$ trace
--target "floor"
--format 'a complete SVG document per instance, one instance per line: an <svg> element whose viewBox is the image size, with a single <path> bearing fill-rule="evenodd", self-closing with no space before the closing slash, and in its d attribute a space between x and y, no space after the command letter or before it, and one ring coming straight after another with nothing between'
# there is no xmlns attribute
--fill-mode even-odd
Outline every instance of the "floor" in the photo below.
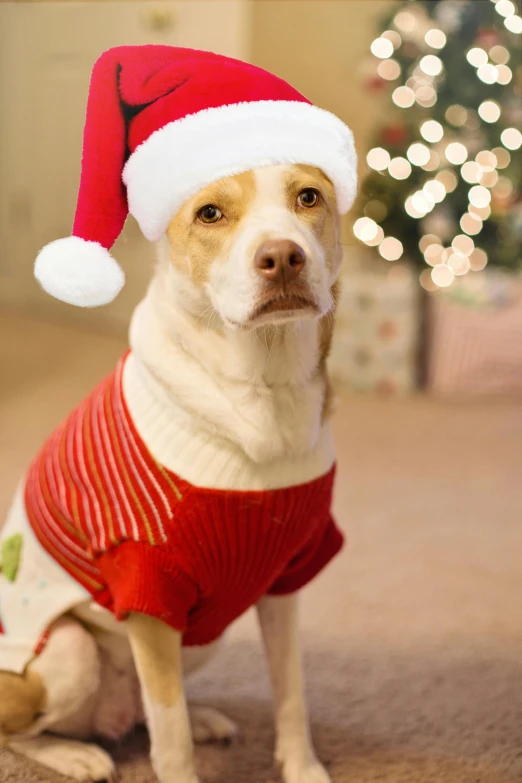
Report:
<svg viewBox="0 0 522 783"><path fill-rule="evenodd" d="M319 755L327 764L336 783L517 783L522 774L522 403L442 403L420 397L406 400L375 400L357 397L342 399L334 424L340 453L335 513L347 533L348 545L335 563L304 592L302 622L314 735ZM110 368L125 346L119 340L0 316L0 512L4 512L19 474L36 447L69 408ZM217 705L240 723L245 741L228 749L208 747L197 750L200 773L205 783L277 783L271 759L273 736L268 683L253 615L249 613L232 628L220 657L188 688L192 699ZM120 772L119 783L152 783L153 776L148 763L145 732L138 732L113 750ZM0 757L0 783L57 783L65 780L2 750Z"/></svg>

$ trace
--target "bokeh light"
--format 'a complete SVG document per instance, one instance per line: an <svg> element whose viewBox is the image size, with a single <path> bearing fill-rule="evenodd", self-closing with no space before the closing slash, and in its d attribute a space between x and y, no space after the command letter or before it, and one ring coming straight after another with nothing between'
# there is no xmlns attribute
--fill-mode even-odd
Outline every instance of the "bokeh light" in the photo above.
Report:
<svg viewBox="0 0 522 783"><path fill-rule="evenodd" d="M478 113L482 120L489 123L493 123L497 121L500 117L501 111L499 104L494 101L488 100L481 103L478 109Z"/></svg>
<svg viewBox="0 0 522 783"><path fill-rule="evenodd" d="M434 88L428 85L422 85L415 90L415 99L417 103L421 106L426 108L430 108L436 104L437 100L437 94Z"/></svg>
<svg viewBox="0 0 522 783"><path fill-rule="evenodd" d="M511 32L515 34L522 34L522 17L515 15L505 18L504 24L507 29Z"/></svg>
<svg viewBox="0 0 522 783"><path fill-rule="evenodd" d="M430 157L430 151L428 147L421 143L412 143L406 153L409 161L413 164L417 166L423 166L429 161Z"/></svg>
<svg viewBox="0 0 522 783"><path fill-rule="evenodd" d="M430 76L435 76L440 74L443 68L443 64L441 59L435 55L426 55L420 60L419 64L422 71L426 74Z"/></svg>
<svg viewBox="0 0 522 783"><path fill-rule="evenodd" d="M508 17L516 13L516 8L514 4L511 0L498 0L495 6L495 10L503 17Z"/></svg>
<svg viewBox="0 0 522 783"><path fill-rule="evenodd" d="M468 51L466 57L469 63L476 68L485 65L488 61L488 57L487 52L483 49L479 47L474 47Z"/></svg>
<svg viewBox="0 0 522 783"><path fill-rule="evenodd" d="M434 267L442 262L442 256L444 249L442 245L438 243L433 243L428 245L423 253L426 263L433 267Z"/></svg>
<svg viewBox="0 0 522 783"><path fill-rule="evenodd" d="M364 209L365 215L369 217L378 222L380 222L385 219L388 213L388 209L385 203L377 199L373 199L366 203Z"/></svg>
<svg viewBox="0 0 522 783"><path fill-rule="evenodd" d="M401 11L395 16L394 21L394 25L400 30L404 32L410 32L414 30L416 22L415 17L410 13L406 11Z"/></svg>
<svg viewBox="0 0 522 783"><path fill-rule="evenodd" d="M409 177L411 173L411 165L409 161L405 158L398 156L391 160L388 166L388 170L391 176L397 180L401 180L405 179Z"/></svg>
<svg viewBox="0 0 522 783"><path fill-rule="evenodd" d="M476 161L483 171L488 172L493 171L496 167L497 163L497 159L495 155L491 151L483 150L476 155Z"/></svg>
<svg viewBox="0 0 522 783"><path fill-rule="evenodd" d="M370 47L371 52L377 57L382 59L386 58L391 57L394 51L394 47L392 43L389 39L383 37L379 37L373 41Z"/></svg>
<svg viewBox="0 0 522 783"><path fill-rule="evenodd" d="M475 249L469 258L470 262L470 267L472 271L480 271L484 269L488 262L488 258L486 252L480 248L475 248Z"/></svg>
<svg viewBox="0 0 522 783"><path fill-rule="evenodd" d="M426 32L425 37L426 42L430 47L438 49L442 49L446 44L447 40L446 36L443 31L437 28L432 28Z"/></svg>
<svg viewBox="0 0 522 783"><path fill-rule="evenodd" d="M385 260L392 261L398 260L403 255L403 245L399 240L393 237L384 238L379 247L379 253Z"/></svg>
<svg viewBox="0 0 522 783"><path fill-rule="evenodd" d="M445 155L448 161L456 165L460 165L466 160L468 156L468 152L466 147L462 143L458 142L451 142L445 149Z"/></svg>
<svg viewBox="0 0 522 783"><path fill-rule="evenodd" d="M507 149L512 150L516 150L522 146L522 133L517 128L511 127L504 130L501 135L501 142Z"/></svg>
<svg viewBox="0 0 522 783"><path fill-rule="evenodd" d="M398 107L403 108L410 108L415 101L415 94L412 89L406 86L400 86L395 89L392 94L392 100Z"/></svg>
<svg viewBox="0 0 522 783"><path fill-rule="evenodd" d="M494 45L489 51L489 57L494 63L499 64L505 64L509 61L510 57L509 51L505 47L501 45Z"/></svg>
<svg viewBox="0 0 522 783"><path fill-rule="evenodd" d="M428 197L432 199L435 203L439 203L443 201L446 195L446 190L443 184L435 179L426 181L423 187L423 193Z"/></svg>
<svg viewBox="0 0 522 783"><path fill-rule="evenodd" d="M353 232L357 238L364 242L367 242L373 240L377 236L379 227L375 221L367 217L362 217L355 221L353 228Z"/></svg>
<svg viewBox="0 0 522 783"><path fill-rule="evenodd" d="M402 43L402 39L398 32L392 30L388 30L382 33L381 37L390 40L395 49L399 48Z"/></svg>
<svg viewBox="0 0 522 783"><path fill-rule="evenodd" d="M477 216L468 212L463 215L460 221L460 226L463 231L467 234L473 236L477 235L482 229L483 225L483 221Z"/></svg>
<svg viewBox="0 0 522 783"><path fill-rule="evenodd" d="M421 167L426 171L430 171L430 172L435 170L439 167L440 163L440 156L435 150L431 149L430 152L430 157L428 162Z"/></svg>
<svg viewBox="0 0 522 783"><path fill-rule="evenodd" d="M475 206L480 207L484 207L490 204L491 199L491 195L488 189L481 185L474 185L470 190L468 195L470 203Z"/></svg>
<svg viewBox="0 0 522 783"><path fill-rule="evenodd" d="M377 171L384 171L388 167L391 157L387 150L381 147L376 147L369 151L366 159L369 167Z"/></svg>
<svg viewBox="0 0 522 783"><path fill-rule="evenodd" d="M434 143L440 141L444 134L444 130L442 125L438 122L434 120L425 120L420 127L420 132L423 137L426 141Z"/></svg>
<svg viewBox="0 0 522 783"><path fill-rule="evenodd" d="M433 234L424 234L419 241L419 247L420 251L424 254L427 248L432 244L436 244L441 245L441 241L439 237Z"/></svg>
<svg viewBox="0 0 522 783"><path fill-rule="evenodd" d="M421 273L419 277L419 281L422 288L431 293L435 292L437 290L437 286L433 281L431 277L431 271L428 269L424 269Z"/></svg>
<svg viewBox="0 0 522 783"><path fill-rule="evenodd" d="M378 75L382 78L390 81L394 80L400 76L401 71L399 63L393 59L387 59L381 61L378 66L377 71Z"/></svg>
<svg viewBox="0 0 522 783"><path fill-rule="evenodd" d="M471 184L479 183L481 177L483 173L483 169L476 162L468 161L464 163L460 170L461 176L465 181Z"/></svg>
<svg viewBox="0 0 522 783"><path fill-rule="evenodd" d="M452 248L454 252L458 255L465 256L469 256L473 251L475 246L473 241L469 235L463 234L455 236L452 242Z"/></svg>
<svg viewBox="0 0 522 783"><path fill-rule="evenodd" d="M455 127L461 127L465 124L468 115L468 111L462 106L457 104L453 104L448 107L445 113L445 117L448 122Z"/></svg>
<svg viewBox="0 0 522 783"><path fill-rule="evenodd" d="M458 184L458 179L456 175L452 170L448 169L444 169L436 174L435 179L443 184L447 193L450 193L454 191Z"/></svg>
<svg viewBox="0 0 522 783"><path fill-rule="evenodd" d="M497 81L498 73L497 67L489 63L480 66L477 71L477 75L480 80L486 84L493 84Z"/></svg>
<svg viewBox="0 0 522 783"><path fill-rule="evenodd" d="M447 287L451 285L454 279L454 273L447 265L443 264L439 264L432 269L431 273L431 277L434 283L439 287Z"/></svg>
<svg viewBox="0 0 522 783"><path fill-rule="evenodd" d="M494 187L498 183L499 176L496 170L487 172L483 172L480 179L480 184L488 188Z"/></svg>
<svg viewBox="0 0 522 783"><path fill-rule="evenodd" d="M506 85L510 83L513 75L511 69L506 65L496 65L497 77L497 82L502 85Z"/></svg>
<svg viewBox="0 0 522 783"><path fill-rule="evenodd" d="M501 169L505 168L510 165L511 160L511 156L509 152L505 148L501 147L497 147L492 150L492 154L496 157L496 168Z"/></svg>

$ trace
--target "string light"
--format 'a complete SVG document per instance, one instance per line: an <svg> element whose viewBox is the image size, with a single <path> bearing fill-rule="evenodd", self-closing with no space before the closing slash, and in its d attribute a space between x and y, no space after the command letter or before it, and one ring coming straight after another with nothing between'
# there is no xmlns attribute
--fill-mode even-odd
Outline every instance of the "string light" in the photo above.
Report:
<svg viewBox="0 0 522 783"><path fill-rule="evenodd" d="M462 127L466 122L468 116L468 112L463 106L456 104L449 106L445 113L445 117L448 122L455 127Z"/></svg>
<svg viewBox="0 0 522 783"><path fill-rule="evenodd" d="M415 101L415 94L412 89L406 86L400 86L395 89L392 94L392 99L395 104L401 108L410 108Z"/></svg>
<svg viewBox="0 0 522 783"><path fill-rule="evenodd" d="M470 64L476 68L485 65L488 61L488 56L485 50L479 47L474 47L467 52L466 58Z"/></svg>
<svg viewBox="0 0 522 783"><path fill-rule="evenodd" d="M403 245L399 240L393 237L386 237L381 243L379 247L379 253L385 260L392 261L398 260L403 254Z"/></svg>
<svg viewBox="0 0 522 783"><path fill-rule="evenodd" d="M412 143L408 149L406 154L408 159L412 164L418 166L422 166L429 162L430 156L430 151L428 147L421 143Z"/></svg>
<svg viewBox="0 0 522 783"><path fill-rule="evenodd" d="M477 235L481 231L483 227L483 223L481 219L477 216L469 212L467 212L461 217L460 224L461 229L467 234L472 236Z"/></svg>
<svg viewBox="0 0 522 783"><path fill-rule="evenodd" d="M515 15L505 18L504 24L507 29L511 32L515 34L522 34L522 17Z"/></svg>
<svg viewBox="0 0 522 783"><path fill-rule="evenodd" d="M425 55L421 60L419 64L422 71L426 74L430 76L436 76L440 74L443 68L443 64L441 59L435 55Z"/></svg>
<svg viewBox="0 0 522 783"><path fill-rule="evenodd" d="M387 150L381 147L376 147L369 151L366 158L368 165L373 169L377 171L384 171L389 165L391 157Z"/></svg>
<svg viewBox="0 0 522 783"><path fill-rule="evenodd" d="M384 59L390 57L394 51L394 47L392 43L388 38L381 37L374 40L371 45L370 48L371 51L376 57Z"/></svg>
<svg viewBox="0 0 522 783"><path fill-rule="evenodd" d="M488 258L486 252L480 248L475 248L469 259L470 261L470 266L472 271L480 271L484 269L488 262Z"/></svg>
<svg viewBox="0 0 522 783"><path fill-rule="evenodd" d="M443 31L437 28L432 28L426 32L425 36L425 40L427 44L433 48L442 49L446 44L447 40L446 36Z"/></svg>
<svg viewBox="0 0 522 783"><path fill-rule="evenodd" d="M444 130L442 125L438 122L434 120L426 120L420 127L420 132L423 137L426 141L434 143L440 141L444 134Z"/></svg>
<svg viewBox="0 0 522 783"><path fill-rule="evenodd" d="M445 149L445 155L448 161L453 164L458 165L462 164L466 160L468 156L468 152L466 147L462 143L458 142L451 142Z"/></svg>
<svg viewBox="0 0 522 783"><path fill-rule="evenodd" d="M378 75L382 78L390 81L394 80L400 76L401 71L399 63L393 59L385 59L380 62L378 66L377 71Z"/></svg>
<svg viewBox="0 0 522 783"><path fill-rule="evenodd" d="M398 180L402 180L406 179L410 176L411 172L411 165L407 159L399 156L392 159L388 166L388 171L392 177Z"/></svg>
<svg viewBox="0 0 522 783"><path fill-rule="evenodd" d="M471 204L478 207L483 207L489 205L491 199L491 195L488 189L481 185L475 185L469 190L468 197Z"/></svg>
<svg viewBox="0 0 522 783"><path fill-rule="evenodd" d="M511 158L510 153L502 147L497 147L492 150L492 154L496 157L496 168L503 169L510 165Z"/></svg>
<svg viewBox="0 0 522 783"><path fill-rule="evenodd" d="M493 123L497 121L500 117L501 111L499 104L494 101L490 100L486 100L480 104L478 109L478 113L482 120L489 123Z"/></svg>
<svg viewBox="0 0 522 783"><path fill-rule="evenodd" d="M516 128L507 128L502 132L501 137L501 141L504 146L505 147L510 150L516 150L522 146L522 133Z"/></svg>
<svg viewBox="0 0 522 783"><path fill-rule="evenodd" d="M498 72L497 67L489 63L480 66L477 71L477 75L479 79L483 82L487 84L494 84L497 80Z"/></svg>
<svg viewBox="0 0 522 783"><path fill-rule="evenodd" d="M510 83L513 75L511 69L506 65L496 65L497 77L497 82L502 85L506 85Z"/></svg>
<svg viewBox="0 0 522 783"><path fill-rule="evenodd" d="M446 287L450 286L453 282L454 278L454 273L447 265L443 264L439 264L431 270L431 277L434 283L439 287Z"/></svg>

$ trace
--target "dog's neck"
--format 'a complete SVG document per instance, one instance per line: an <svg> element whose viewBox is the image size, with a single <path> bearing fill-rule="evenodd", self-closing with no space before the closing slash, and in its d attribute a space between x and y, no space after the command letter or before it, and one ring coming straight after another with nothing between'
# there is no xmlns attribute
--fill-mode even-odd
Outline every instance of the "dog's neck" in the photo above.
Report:
<svg viewBox="0 0 522 783"><path fill-rule="evenodd" d="M131 347L144 372L151 374L169 396L192 420L194 424L238 444L255 463L307 452L316 444L321 428L325 388L324 374L320 369L319 324L317 320L305 319L275 327L269 326L250 331L234 331L222 325L211 311L192 306L190 286L185 286L171 266L161 261L145 298L134 312L130 334Z"/></svg>

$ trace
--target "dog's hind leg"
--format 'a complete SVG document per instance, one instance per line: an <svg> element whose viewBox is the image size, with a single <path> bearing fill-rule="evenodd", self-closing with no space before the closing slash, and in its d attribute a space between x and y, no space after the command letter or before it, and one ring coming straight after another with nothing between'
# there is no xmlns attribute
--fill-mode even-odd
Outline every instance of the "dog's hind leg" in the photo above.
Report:
<svg viewBox="0 0 522 783"><path fill-rule="evenodd" d="M62 618L54 624L43 652L29 664L21 675L0 671L0 743L13 751L78 780L101 780L109 778L113 772L113 763L109 756L97 746L55 736L46 732L57 732L80 738L88 736L92 730L92 719L97 702L100 685L100 661L95 640L78 622L69 618Z"/></svg>

